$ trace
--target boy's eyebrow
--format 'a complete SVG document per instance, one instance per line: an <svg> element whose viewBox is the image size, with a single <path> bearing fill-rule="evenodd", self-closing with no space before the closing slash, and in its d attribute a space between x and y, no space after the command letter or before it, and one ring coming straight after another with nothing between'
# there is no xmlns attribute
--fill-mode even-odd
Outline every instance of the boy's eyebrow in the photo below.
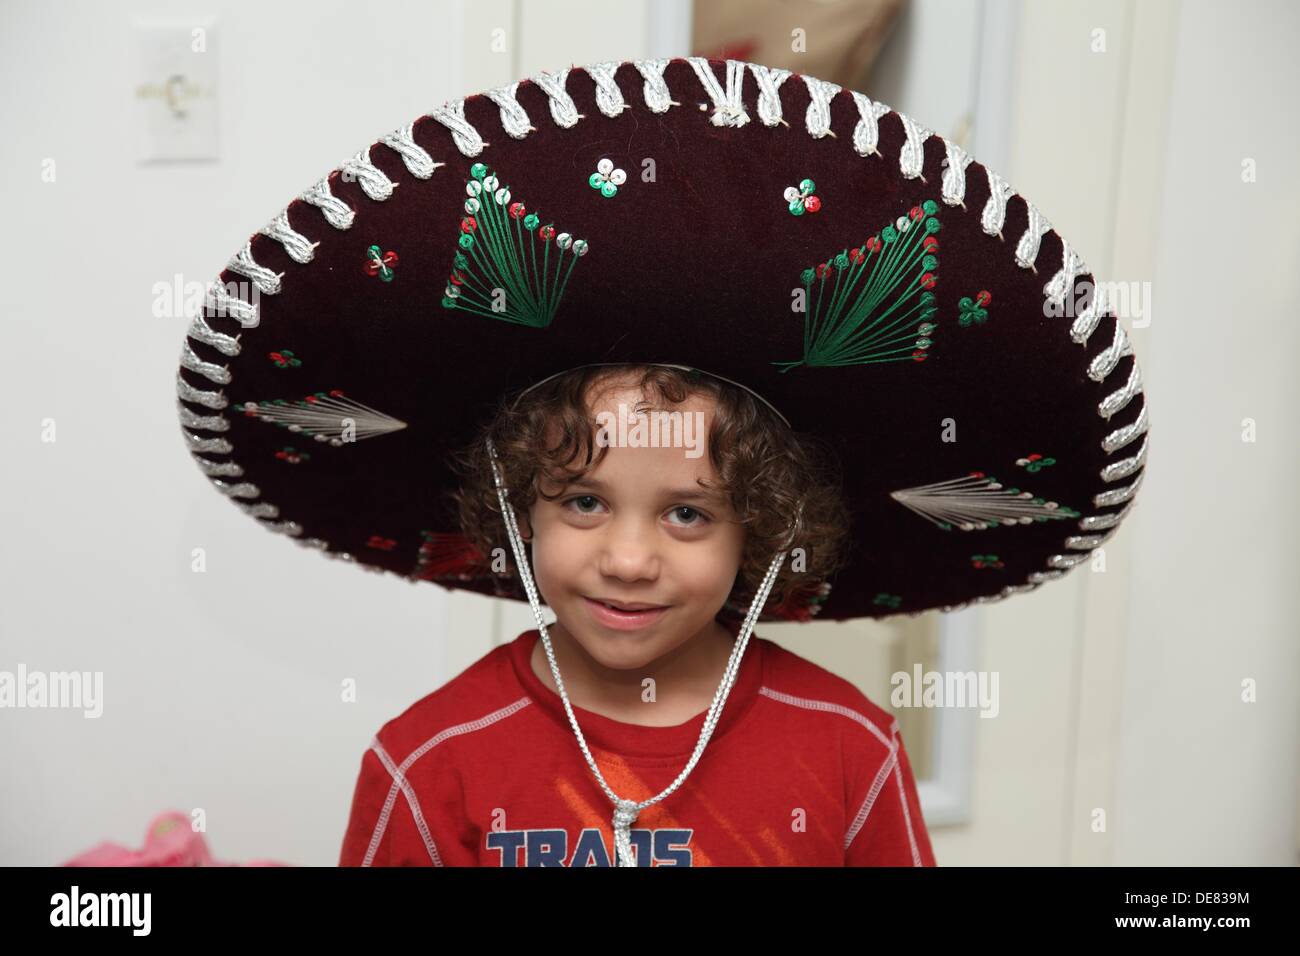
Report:
<svg viewBox="0 0 1300 956"><path fill-rule="evenodd" d="M711 501L720 500L717 492L696 487L694 488L670 489L663 492L661 496L677 500L698 500ZM607 492L607 486L598 479L583 477L570 482L570 487L589 488L596 491Z"/></svg>

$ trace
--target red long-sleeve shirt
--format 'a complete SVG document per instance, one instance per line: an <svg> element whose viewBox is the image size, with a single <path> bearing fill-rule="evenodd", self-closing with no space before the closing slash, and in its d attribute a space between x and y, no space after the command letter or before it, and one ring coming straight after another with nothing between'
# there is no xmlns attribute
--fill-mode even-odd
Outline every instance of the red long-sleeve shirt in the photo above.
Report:
<svg viewBox="0 0 1300 956"><path fill-rule="evenodd" d="M759 636L752 634L733 687L702 757L677 791L641 811L630 832L638 865L801 866L936 865L897 721L847 681ZM535 628L493 651L383 726L363 756L340 857L340 866L610 865L613 858L612 803L596 781L576 741L560 697L539 680L529 661L539 634ZM596 764L617 796L638 801L657 795L681 774L698 740L705 713L675 727L651 727L622 723L576 706L572 707Z"/></svg>

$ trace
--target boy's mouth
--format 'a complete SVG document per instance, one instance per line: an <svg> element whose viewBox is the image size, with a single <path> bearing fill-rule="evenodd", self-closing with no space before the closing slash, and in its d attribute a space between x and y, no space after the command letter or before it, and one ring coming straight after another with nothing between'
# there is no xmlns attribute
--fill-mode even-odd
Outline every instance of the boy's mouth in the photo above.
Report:
<svg viewBox="0 0 1300 956"><path fill-rule="evenodd" d="M588 606L597 621L613 628L627 630L640 628L658 619L670 608L666 606L658 606L639 603L609 602L583 596L583 600Z"/></svg>
<svg viewBox="0 0 1300 956"><path fill-rule="evenodd" d="M596 601L617 610L629 612L662 609L667 606L655 605L643 602L626 602L604 599L590 599Z"/></svg>

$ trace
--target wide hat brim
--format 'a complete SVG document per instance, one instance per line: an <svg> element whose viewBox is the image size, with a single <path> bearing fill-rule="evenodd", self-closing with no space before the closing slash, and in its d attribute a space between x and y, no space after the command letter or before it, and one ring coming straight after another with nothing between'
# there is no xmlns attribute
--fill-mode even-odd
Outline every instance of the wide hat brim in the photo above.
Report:
<svg viewBox="0 0 1300 956"><path fill-rule="evenodd" d="M188 331L177 381L182 428L196 461L215 486L266 527L334 557L416 580L523 600L523 590L471 561L445 496L455 481L446 456L471 440L501 395L580 365L660 362L691 367L743 384L778 409L795 429L827 438L842 461L852 522L850 562L830 583L767 609L761 620L847 619L955 609L1033 589L1088 559L1131 509L1145 466L1147 418L1132 348L1085 264L1031 204L960 148L868 97L813 78L739 62L691 58L602 64L551 73L447 105L380 140L296 198L228 263Z"/></svg>

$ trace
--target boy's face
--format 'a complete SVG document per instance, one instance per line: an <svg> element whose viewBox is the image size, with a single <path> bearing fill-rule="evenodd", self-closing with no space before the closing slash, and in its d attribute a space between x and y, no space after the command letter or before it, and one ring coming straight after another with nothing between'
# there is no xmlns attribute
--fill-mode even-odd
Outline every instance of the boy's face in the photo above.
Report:
<svg viewBox="0 0 1300 956"><path fill-rule="evenodd" d="M595 425L599 412L610 414L610 444L601 463L552 502L538 496L520 530L533 542L533 570L539 591L565 630L597 662L607 668L632 669L648 664L704 633L719 629L714 619L735 584L746 535L727 498L712 489L717 479L708 454L708 439L713 423L713 400L697 394L669 410L676 413L672 431L663 428L656 447L619 445L616 424L621 402L632 420L643 394L628 384L608 383L589 400ZM626 605L648 605L667 609L642 618L615 620L597 604L598 599ZM542 487L550 495L559 490L555 485ZM711 487L702 489L697 480L705 479ZM658 410L645 409L648 418Z"/></svg>

